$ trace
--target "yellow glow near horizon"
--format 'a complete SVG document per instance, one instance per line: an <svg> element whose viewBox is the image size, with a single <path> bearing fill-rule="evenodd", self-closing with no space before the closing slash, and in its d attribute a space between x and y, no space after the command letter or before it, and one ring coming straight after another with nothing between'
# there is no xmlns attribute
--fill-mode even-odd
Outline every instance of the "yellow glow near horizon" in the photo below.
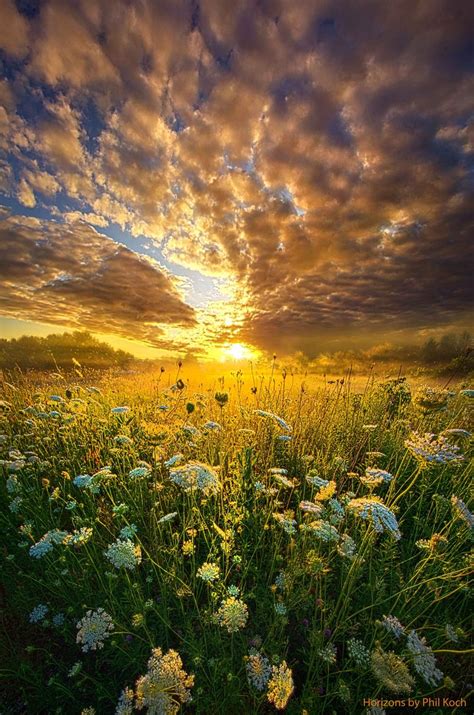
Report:
<svg viewBox="0 0 474 715"><path fill-rule="evenodd" d="M235 360L249 360L255 357L254 352L248 347L240 343L235 343L230 345L224 349L224 354L225 358L229 358Z"/></svg>

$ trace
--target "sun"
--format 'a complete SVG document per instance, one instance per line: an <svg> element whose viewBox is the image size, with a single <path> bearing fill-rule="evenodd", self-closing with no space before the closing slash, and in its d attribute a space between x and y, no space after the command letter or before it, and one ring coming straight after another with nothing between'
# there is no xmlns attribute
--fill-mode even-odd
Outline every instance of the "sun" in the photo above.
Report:
<svg viewBox="0 0 474 715"><path fill-rule="evenodd" d="M225 350L226 357L236 360L243 360L250 359L254 356L252 350L245 346L239 343L235 343L228 346Z"/></svg>

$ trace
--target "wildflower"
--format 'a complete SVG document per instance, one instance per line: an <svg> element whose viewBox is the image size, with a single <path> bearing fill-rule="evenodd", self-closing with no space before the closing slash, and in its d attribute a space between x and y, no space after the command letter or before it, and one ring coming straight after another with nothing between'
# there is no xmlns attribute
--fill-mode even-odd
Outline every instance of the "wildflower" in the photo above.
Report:
<svg viewBox="0 0 474 715"><path fill-rule="evenodd" d="M274 475L286 475L288 474L288 470L281 468L278 467L268 468L268 473Z"/></svg>
<svg viewBox="0 0 474 715"><path fill-rule="evenodd" d="M289 442L293 439L291 435L278 435L277 438L278 441L285 442Z"/></svg>
<svg viewBox="0 0 474 715"><path fill-rule="evenodd" d="M464 457L459 454L459 447L456 445L451 445L445 437L441 435L437 438L433 433L426 433L422 435L417 432L412 432L409 439L405 441L406 448L412 453L415 458L423 464L431 463L446 464L450 462L460 462Z"/></svg>
<svg viewBox="0 0 474 715"><path fill-rule="evenodd" d="M43 537L41 540L31 546L29 550L30 556L37 559L43 558L45 555L53 550L53 547L51 543Z"/></svg>
<svg viewBox="0 0 474 715"><path fill-rule="evenodd" d="M257 481L254 483L254 487L257 492L263 492L265 491L265 487L264 483L260 481Z"/></svg>
<svg viewBox="0 0 474 715"><path fill-rule="evenodd" d="M39 604L34 607L29 616L30 623L38 623L42 621L45 617L49 610L48 606L44 604Z"/></svg>
<svg viewBox="0 0 474 715"><path fill-rule="evenodd" d="M147 464L142 464L142 465L133 469L129 471L129 478L133 479L137 479L147 477L151 474L151 466Z"/></svg>
<svg viewBox="0 0 474 715"><path fill-rule="evenodd" d="M168 460L164 462L164 466L168 467L172 467L183 459L183 455L180 453L178 453L169 458Z"/></svg>
<svg viewBox="0 0 474 715"><path fill-rule="evenodd" d="M370 652L359 639L352 638L347 641L347 648L349 657L355 662L358 667L364 667L369 665L370 661Z"/></svg>
<svg viewBox="0 0 474 715"><path fill-rule="evenodd" d="M393 475L388 472L384 470L373 467L367 467L365 471L366 477L367 479L382 480L382 482L388 483L392 481Z"/></svg>
<svg viewBox="0 0 474 715"><path fill-rule="evenodd" d="M159 519L157 523L159 524L164 523L171 521L177 516L178 512L173 512L165 515Z"/></svg>
<svg viewBox="0 0 474 715"><path fill-rule="evenodd" d="M470 528L474 528L474 516L469 510L463 500L453 494L451 498L451 503L454 511L458 517L462 519Z"/></svg>
<svg viewBox="0 0 474 715"><path fill-rule="evenodd" d="M295 482L287 478L285 475L281 474L273 474L275 480L279 482L283 487L290 488L294 488L295 486Z"/></svg>
<svg viewBox="0 0 474 715"><path fill-rule="evenodd" d="M285 590L284 589L286 585L286 574L282 571L276 576L275 581L275 586L281 590Z"/></svg>
<svg viewBox="0 0 474 715"><path fill-rule="evenodd" d="M92 707L88 707L81 710L81 715L96 715L96 710Z"/></svg>
<svg viewBox="0 0 474 715"><path fill-rule="evenodd" d="M23 501L22 497L18 496L15 497L15 498L11 500L9 504L9 508L12 513L16 514L18 513L23 502Z"/></svg>
<svg viewBox="0 0 474 715"><path fill-rule="evenodd" d="M323 509L323 507L310 501L300 501L299 507L302 511L315 514L320 515Z"/></svg>
<svg viewBox="0 0 474 715"><path fill-rule="evenodd" d="M259 416L268 418L273 420L283 429L289 432L293 431L292 430L291 426L286 423L282 418L275 414L264 410L256 409L258 410L254 410L255 414L259 415Z"/></svg>
<svg viewBox="0 0 474 715"><path fill-rule="evenodd" d="M210 466L198 461L191 461L180 467L170 468L170 479L185 491L192 491L198 489L205 494L215 494L220 488L220 483L216 471Z"/></svg>
<svg viewBox="0 0 474 715"><path fill-rule="evenodd" d="M326 646L318 651L319 656L325 663L330 664L335 664L337 657L337 650L335 645L329 642Z"/></svg>
<svg viewBox="0 0 474 715"><path fill-rule="evenodd" d="M279 710L283 710L286 706L290 697L294 690L294 686L291 669L287 665L286 661L284 661L278 666L272 666L272 674L268 684L267 699Z"/></svg>
<svg viewBox="0 0 474 715"><path fill-rule="evenodd" d="M291 535L296 533L296 527L297 523L293 517L292 519L292 511L291 514L287 514L273 513L273 516L278 522L285 532Z"/></svg>
<svg viewBox="0 0 474 715"><path fill-rule="evenodd" d="M193 554L195 550L195 546L193 541L192 540L188 540L183 542L182 547L181 546L183 555L187 556Z"/></svg>
<svg viewBox="0 0 474 715"><path fill-rule="evenodd" d="M245 658L246 662L246 673L249 684L259 691L263 691L267 685L272 672L272 668L268 659L258 651Z"/></svg>
<svg viewBox="0 0 474 715"><path fill-rule="evenodd" d="M111 409L111 411L112 414L122 414L127 413L130 409L130 407L128 406L118 406Z"/></svg>
<svg viewBox="0 0 474 715"><path fill-rule="evenodd" d="M407 643L408 650L412 653L414 659L413 663L416 671L424 680L427 684L433 687L437 686L443 678L443 674L436 666L436 661L431 648L427 646L425 638L419 638L415 630L412 630L408 636Z"/></svg>
<svg viewBox="0 0 474 715"><path fill-rule="evenodd" d="M53 625L56 627L61 627L65 622L65 615L62 613L58 613L53 616L52 621Z"/></svg>
<svg viewBox="0 0 474 715"><path fill-rule="evenodd" d="M274 609L276 614L280 616L284 616L287 614L287 610L286 605L282 602L278 602L274 604Z"/></svg>
<svg viewBox="0 0 474 715"><path fill-rule="evenodd" d="M216 422L212 421L208 421L203 425L203 429L218 431L220 431L222 428L220 424Z"/></svg>
<svg viewBox="0 0 474 715"><path fill-rule="evenodd" d="M349 535L345 533L340 538L340 540L337 546L337 550L340 556L350 559L354 558L356 554L356 543Z"/></svg>
<svg viewBox="0 0 474 715"><path fill-rule="evenodd" d="M448 624L446 624L445 631L447 637L450 641L455 643L459 643L459 638L457 633L455 629L452 625Z"/></svg>
<svg viewBox="0 0 474 715"><path fill-rule="evenodd" d="M240 588L235 585L231 585L227 587L227 592L230 596L237 597L238 597L240 593Z"/></svg>
<svg viewBox="0 0 474 715"><path fill-rule="evenodd" d="M115 715L132 715L133 711L133 707L134 693L131 688L126 687L122 692L119 698L115 711Z"/></svg>
<svg viewBox="0 0 474 715"><path fill-rule="evenodd" d="M132 620L131 620L133 628L138 628L142 626L145 620L145 616L141 613L137 613L132 616Z"/></svg>
<svg viewBox="0 0 474 715"><path fill-rule="evenodd" d="M83 618L77 624L78 631L76 641L78 643L82 643L82 651L85 652L103 648L104 642L110 635L110 631L114 628L111 616L101 607L94 611L89 610Z"/></svg>
<svg viewBox="0 0 474 715"><path fill-rule="evenodd" d="M329 521L334 524L339 524L343 519L345 515L345 510L341 503L336 498L332 498L328 500L328 505L330 512Z"/></svg>
<svg viewBox="0 0 474 715"><path fill-rule="evenodd" d="M206 562L198 569L197 574L200 578L206 582L212 582L218 579L220 574L220 570L218 565L214 563Z"/></svg>
<svg viewBox="0 0 474 715"><path fill-rule="evenodd" d="M65 539L63 543L66 543L72 545L82 545L88 542L91 538L93 534L93 529L89 527L82 527L78 530L74 530L72 534L69 535L69 538Z"/></svg>
<svg viewBox="0 0 474 715"><path fill-rule="evenodd" d="M133 522L132 524L124 526L120 531L119 534L120 538L124 539L128 539L132 540L135 536L137 534L138 528Z"/></svg>
<svg viewBox="0 0 474 715"><path fill-rule="evenodd" d="M128 570L134 570L137 565L141 562L141 551L139 546L134 544L130 539L117 539L114 543L109 546L105 553L106 557L116 569L124 568Z"/></svg>
<svg viewBox="0 0 474 715"><path fill-rule="evenodd" d="M84 474L83 476L82 474L77 476L73 479L73 484L79 488L85 488L89 486L91 484L92 480L92 476L88 474Z"/></svg>
<svg viewBox="0 0 474 715"><path fill-rule="evenodd" d="M248 609L246 604L240 599L230 596L223 600L216 616L217 623L221 626L226 628L229 633L234 633L245 627L248 619Z"/></svg>
<svg viewBox="0 0 474 715"><path fill-rule="evenodd" d="M194 676L187 674L184 670L181 658L175 650L169 650L165 655L160 648L154 648L148 663L148 669L146 674L138 679L136 685L136 706L139 710L146 706L149 715L174 715L179 711L180 705L191 701L191 689L194 683Z"/></svg>
<svg viewBox="0 0 474 715"><path fill-rule="evenodd" d="M405 662L393 652L385 652L379 646L372 652L371 659L371 664L374 675L381 685L391 692L400 693L410 693L414 685L414 681Z"/></svg>
<svg viewBox="0 0 474 715"><path fill-rule="evenodd" d="M400 638L403 634L405 630L404 626L400 622L397 618L392 615L384 615L381 624L385 629L385 630L393 635L397 638Z"/></svg>
<svg viewBox="0 0 474 715"><path fill-rule="evenodd" d="M353 509L362 519L370 521L376 532L381 533L386 530L397 540L401 539L401 535L399 530L397 521L392 511L384 505L382 501L376 497L352 499L348 504L348 508Z"/></svg>
<svg viewBox="0 0 474 715"><path fill-rule="evenodd" d="M443 549L448 542L448 540L445 536L438 533L434 533L428 540L421 539L416 542L416 546L421 549L428 550L434 552Z"/></svg>
<svg viewBox="0 0 474 715"><path fill-rule="evenodd" d="M310 533L325 542L339 541L340 536L336 528L328 522L321 520L316 520L300 526L301 529Z"/></svg>

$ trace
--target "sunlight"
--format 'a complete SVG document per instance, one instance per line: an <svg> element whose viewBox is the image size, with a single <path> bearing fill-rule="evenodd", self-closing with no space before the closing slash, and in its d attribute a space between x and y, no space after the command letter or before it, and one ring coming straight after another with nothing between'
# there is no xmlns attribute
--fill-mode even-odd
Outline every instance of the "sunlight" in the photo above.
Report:
<svg viewBox="0 0 474 715"><path fill-rule="evenodd" d="M254 357L253 351L248 347L239 343L235 343L230 345L224 349L224 354L225 358L229 359L240 360L248 360Z"/></svg>

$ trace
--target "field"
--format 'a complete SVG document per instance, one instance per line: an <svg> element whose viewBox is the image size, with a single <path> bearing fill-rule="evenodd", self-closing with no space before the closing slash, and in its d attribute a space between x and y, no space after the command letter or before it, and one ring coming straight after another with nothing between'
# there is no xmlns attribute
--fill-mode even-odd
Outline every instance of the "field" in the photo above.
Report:
<svg viewBox="0 0 474 715"><path fill-rule="evenodd" d="M427 387L404 378L304 379L275 369L261 376L246 369L220 376L188 374L183 366L174 371L104 377L93 383L78 365L77 375L44 375L33 380L20 375L3 382L0 422L2 565L1 598L1 713L111 714L192 712L207 715L285 712L292 714L409 712L418 701L418 712L466 712L471 689L469 631L472 602L469 580L474 517L468 509L472 473L469 464L473 392L468 384Z"/></svg>

